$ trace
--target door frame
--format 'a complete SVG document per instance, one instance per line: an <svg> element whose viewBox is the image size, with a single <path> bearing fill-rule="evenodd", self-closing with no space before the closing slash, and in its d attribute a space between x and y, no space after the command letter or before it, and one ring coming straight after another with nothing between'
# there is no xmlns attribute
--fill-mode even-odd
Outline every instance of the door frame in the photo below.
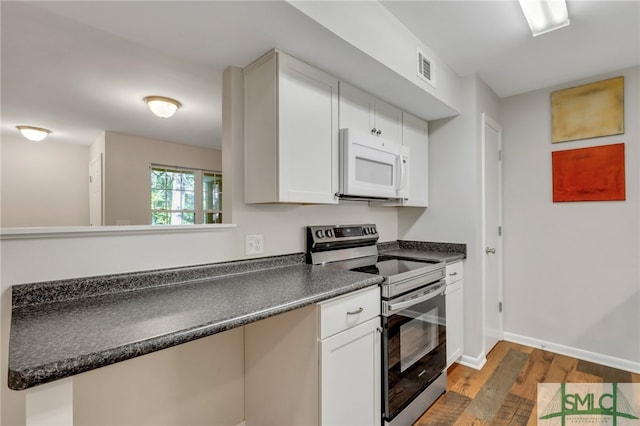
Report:
<svg viewBox="0 0 640 426"><path fill-rule="evenodd" d="M101 152L98 157L90 161L89 166L89 222L90 226L100 226L104 225L105 216L104 213L104 170L103 155ZM99 180L100 178L99 187L100 193L99 202L99 206L94 203L93 191L95 182L93 182L93 167L95 163L99 168ZM100 218L99 223L92 223L92 218L98 214Z"/></svg>
<svg viewBox="0 0 640 426"><path fill-rule="evenodd" d="M501 235L498 236L498 243L496 248L498 259L498 293L499 303L503 302L503 238L504 234L503 221L503 164L501 156L503 147L503 133L502 126L499 124L486 113L481 113L481 155L482 161L481 168L482 182L481 187L482 209L482 243L481 252L482 260L481 264L482 270L482 284L483 346L483 352L485 355L492 349L486 347L487 293L487 282L486 278L487 268L487 254L482 254L487 246L486 223L486 193L485 189L486 185L486 130L487 126L495 130L498 134L498 147L500 154L498 165L498 226L502 227ZM504 303L498 317L499 331L499 339L504 338Z"/></svg>

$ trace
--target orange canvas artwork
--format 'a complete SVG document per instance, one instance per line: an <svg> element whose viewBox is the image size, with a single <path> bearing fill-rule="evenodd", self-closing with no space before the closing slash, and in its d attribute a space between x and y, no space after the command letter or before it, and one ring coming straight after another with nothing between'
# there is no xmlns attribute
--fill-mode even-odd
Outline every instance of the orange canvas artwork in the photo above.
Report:
<svg viewBox="0 0 640 426"><path fill-rule="evenodd" d="M552 157L553 187L553 202L579 201L608 201L625 200L626 196L625 189L625 164L624 143L617 144L553 152Z"/></svg>
<svg viewBox="0 0 640 426"><path fill-rule="evenodd" d="M596 82L554 92L551 95L551 119L552 143L556 143L588 138L620 134L624 133L624 76Z"/></svg>

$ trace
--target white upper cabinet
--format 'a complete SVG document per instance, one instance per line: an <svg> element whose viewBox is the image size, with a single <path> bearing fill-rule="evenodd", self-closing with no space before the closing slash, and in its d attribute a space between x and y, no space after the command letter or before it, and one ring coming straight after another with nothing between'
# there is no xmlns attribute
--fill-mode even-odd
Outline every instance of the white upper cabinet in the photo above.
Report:
<svg viewBox="0 0 640 426"><path fill-rule="evenodd" d="M355 87L341 81L340 84L340 101L339 124L339 128L353 128L363 132L374 134L389 141L397 143L401 143L402 133L402 111L398 108L371 95Z"/></svg>
<svg viewBox="0 0 640 426"><path fill-rule="evenodd" d="M245 105L245 203L302 203L335 204L339 201L336 196L338 185L338 80L330 75L275 49L244 69Z"/></svg>
<svg viewBox="0 0 640 426"><path fill-rule="evenodd" d="M410 147L411 159L409 174L410 189L409 198L403 201L403 206L428 207L428 122L403 111L402 116L402 144Z"/></svg>

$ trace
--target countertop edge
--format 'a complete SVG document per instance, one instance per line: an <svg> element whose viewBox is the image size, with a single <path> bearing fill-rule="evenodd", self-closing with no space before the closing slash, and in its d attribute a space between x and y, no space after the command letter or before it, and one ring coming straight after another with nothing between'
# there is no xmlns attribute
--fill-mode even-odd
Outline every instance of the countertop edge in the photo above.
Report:
<svg viewBox="0 0 640 426"><path fill-rule="evenodd" d="M380 255L381 254L404 257L410 259L429 261L435 261L449 263L460 261L466 259L466 244L452 243L441 243L408 241L396 241L388 243L382 243L378 245Z"/></svg>
<svg viewBox="0 0 640 426"><path fill-rule="evenodd" d="M133 291L160 286L178 284L200 279L247 273L278 267L284 267L304 263L304 253L289 254L227 261L196 265L103 275L14 285L11 287L12 309L16 309L48 303L55 303L128 291Z"/></svg>
<svg viewBox="0 0 640 426"><path fill-rule="evenodd" d="M13 369L9 357L8 384L10 389L19 391L165 349L232 329L280 314L333 298L361 289L381 284L383 278L373 275L359 279L355 279L342 286L264 308L257 306L255 311L225 318L214 319L210 322L132 342L127 344L49 362L45 358L41 364L24 365ZM180 282L198 280L204 276L222 277L230 274L258 273L263 270L304 264L303 253L242 260L162 270L144 271L115 275L19 285L13 299L13 309L40 304L68 300L68 291L61 291L63 286L74 291L84 290L84 297L98 294L97 281L113 284L122 281L128 281L126 286L115 285L112 289L118 292L175 284L177 277L183 278ZM451 262L466 259L466 244L411 241L395 241L379 244L380 252L404 252L420 258Z"/></svg>
<svg viewBox="0 0 640 426"><path fill-rule="evenodd" d="M230 318L180 331L151 338L107 350L81 355L77 357L22 369L12 369L10 364L8 370L8 387L13 390L19 391L92 370L172 347L239 327L280 314L346 294L361 289L377 285L383 281L381 277L373 276L354 283L326 293L322 293L273 307L269 307L253 313Z"/></svg>

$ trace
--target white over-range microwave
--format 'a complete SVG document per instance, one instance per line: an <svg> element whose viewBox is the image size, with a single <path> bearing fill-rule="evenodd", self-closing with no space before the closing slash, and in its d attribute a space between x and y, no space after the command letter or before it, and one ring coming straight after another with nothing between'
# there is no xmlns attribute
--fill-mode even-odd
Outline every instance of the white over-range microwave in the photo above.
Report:
<svg viewBox="0 0 640 426"><path fill-rule="evenodd" d="M339 135L340 153L339 157L340 195L343 198L380 199L407 199L409 195L409 182L410 152L409 147L386 141L379 137L350 129L342 128Z"/></svg>

